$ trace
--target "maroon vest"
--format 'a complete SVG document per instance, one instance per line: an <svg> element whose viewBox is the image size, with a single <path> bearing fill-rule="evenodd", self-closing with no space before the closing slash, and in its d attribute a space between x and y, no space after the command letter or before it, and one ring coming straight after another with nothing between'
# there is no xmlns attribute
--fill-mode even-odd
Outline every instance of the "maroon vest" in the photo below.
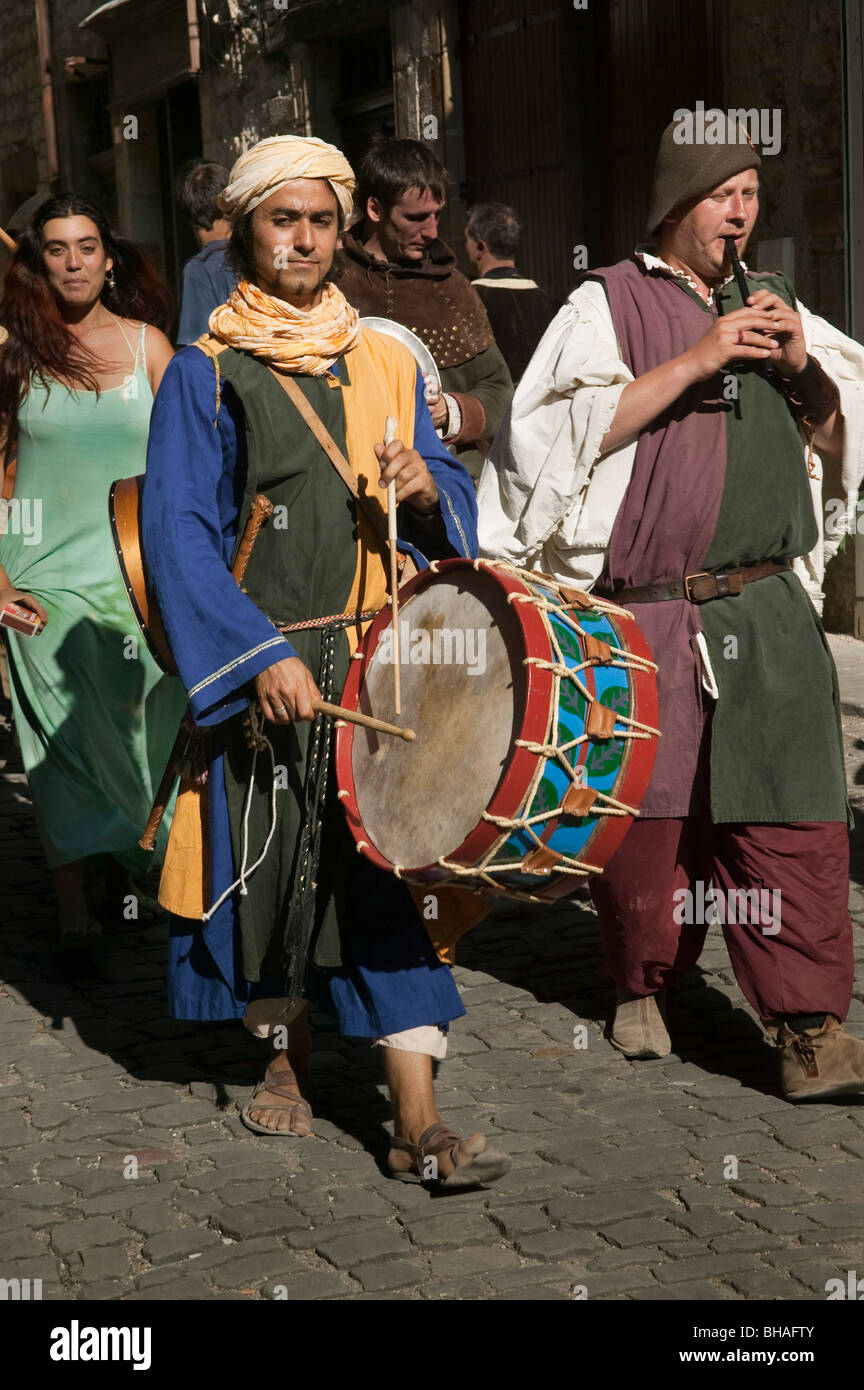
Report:
<svg viewBox="0 0 864 1390"><path fill-rule="evenodd" d="M598 591L614 597L615 589L678 580L701 569L716 528L726 476L726 403L723 399L720 374L690 388L639 435L632 477L617 514ZM661 736L654 772L640 811L647 817L680 817L696 809L694 786L705 717L701 689L701 664L695 642L701 627L698 607L683 600L633 605L631 609L652 650L658 666ZM646 270L640 261L629 260L591 274L604 285L622 358L636 378L693 347L713 325L714 312L698 303L667 275Z"/></svg>

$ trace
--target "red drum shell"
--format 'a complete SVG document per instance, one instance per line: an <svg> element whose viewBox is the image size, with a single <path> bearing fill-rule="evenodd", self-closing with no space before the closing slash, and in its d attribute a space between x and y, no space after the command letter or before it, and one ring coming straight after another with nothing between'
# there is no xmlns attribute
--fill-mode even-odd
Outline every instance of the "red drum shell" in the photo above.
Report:
<svg viewBox="0 0 864 1390"><path fill-rule="evenodd" d="M552 646L542 614L532 602L509 602L506 636L514 690L513 735L505 764L487 804L478 804L475 822L457 844L442 849L442 857L467 868L476 864L501 835L500 827L483 818L484 814L515 819L525 804L537 766L537 755L516 742L543 743L548 736L554 683L552 673L543 666L523 663L525 657L554 660ZM374 844L360 812L354 768L354 739L371 735L345 722L336 727L335 762L339 794L352 836L363 854L380 867L431 884L448 880L449 872L435 861L396 864ZM435 569L421 572L400 589L400 617L410 609L410 601L436 585L450 585L464 577L465 586L492 594L491 584L504 596L530 596L532 591L516 573L488 562L453 559L436 563ZM340 702L347 708L363 710L394 723L392 699L372 704L365 698L367 673L378 644L392 621L389 605L376 616L350 668ZM615 795L636 808L644 795L653 769L655 744L653 740L626 740L623 776ZM633 819L628 816L606 816L590 841L590 862L601 869L619 846ZM652 673L632 673L635 696L631 713L644 724L657 728L657 685ZM525 892L552 899L573 892L585 879L553 870L545 879L526 874ZM434 737L440 759L447 759L448 711L443 708L417 728L418 742ZM621 633L621 646L650 662L652 654L634 619L610 619ZM418 711L403 694L403 715L396 721L405 727L415 727ZM394 757L409 757L418 745L392 740ZM539 574L535 582L554 591L559 586ZM417 796L434 796L434 789L417 785ZM462 887L483 887L473 880L459 879ZM393 805L387 813L398 817L400 807ZM477 740L483 739L483 728L478 726Z"/></svg>

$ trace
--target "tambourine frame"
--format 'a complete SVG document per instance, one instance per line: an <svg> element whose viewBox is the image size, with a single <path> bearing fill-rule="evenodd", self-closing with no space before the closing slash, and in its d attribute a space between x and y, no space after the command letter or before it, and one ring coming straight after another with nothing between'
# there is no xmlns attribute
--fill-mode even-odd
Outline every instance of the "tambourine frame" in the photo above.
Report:
<svg viewBox="0 0 864 1390"><path fill-rule="evenodd" d="M135 620L148 650L162 671L173 676L178 674L163 625L157 600L146 585L141 530L141 501L145 475L114 481L109 492L108 507L112 538L120 573Z"/></svg>

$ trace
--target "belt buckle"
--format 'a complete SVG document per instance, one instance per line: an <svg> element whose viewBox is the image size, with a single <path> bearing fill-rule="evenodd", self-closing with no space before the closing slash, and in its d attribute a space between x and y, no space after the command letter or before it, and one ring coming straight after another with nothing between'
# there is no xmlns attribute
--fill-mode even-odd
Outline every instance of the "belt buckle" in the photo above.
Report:
<svg viewBox="0 0 864 1390"><path fill-rule="evenodd" d="M718 596L717 577L706 572L699 572L685 577L683 583L685 597L692 603L701 603ZM713 593L707 593L700 597L693 592L691 587L695 582L702 580L710 580L714 586Z"/></svg>

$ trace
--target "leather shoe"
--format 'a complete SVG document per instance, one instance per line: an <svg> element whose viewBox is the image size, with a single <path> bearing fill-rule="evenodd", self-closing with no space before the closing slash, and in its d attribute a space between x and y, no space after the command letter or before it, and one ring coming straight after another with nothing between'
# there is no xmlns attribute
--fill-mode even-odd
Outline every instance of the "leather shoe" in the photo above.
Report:
<svg viewBox="0 0 864 1390"><path fill-rule="evenodd" d="M607 1034L608 1039L614 1047L628 1057L636 1059L661 1058L671 1054L671 1041L664 1021L665 991L660 990L656 996L635 997L618 990L615 1015Z"/></svg>
<svg viewBox="0 0 864 1390"><path fill-rule="evenodd" d="M777 1034L777 1045L781 1053L781 1088L785 1099L795 1103L864 1091L864 1043L848 1032L834 1016L828 1015L822 1027L797 1033L782 1022Z"/></svg>

